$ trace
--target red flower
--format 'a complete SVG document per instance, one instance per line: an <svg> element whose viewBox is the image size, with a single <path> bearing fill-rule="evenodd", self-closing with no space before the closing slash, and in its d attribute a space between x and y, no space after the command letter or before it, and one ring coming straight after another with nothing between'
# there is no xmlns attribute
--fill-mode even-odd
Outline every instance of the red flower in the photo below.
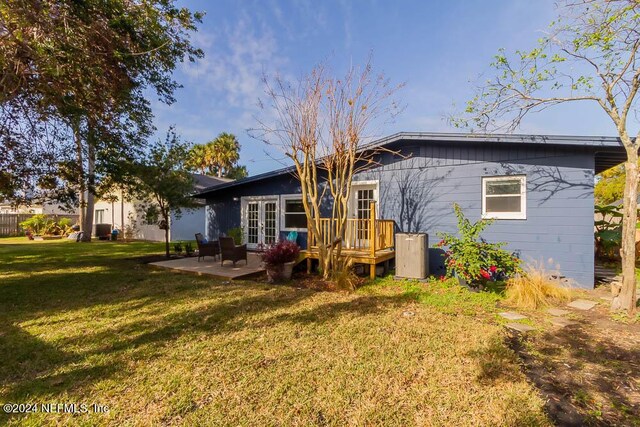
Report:
<svg viewBox="0 0 640 427"><path fill-rule="evenodd" d="M488 279L492 276L488 272L484 270L480 270L480 274L483 278Z"/></svg>
<svg viewBox="0 0 640 427"><path fill-rule="evenodd" d="M497 267L494 265L492 265L489 270L490 270L491 273L495 273L497 271Z"/></svg>

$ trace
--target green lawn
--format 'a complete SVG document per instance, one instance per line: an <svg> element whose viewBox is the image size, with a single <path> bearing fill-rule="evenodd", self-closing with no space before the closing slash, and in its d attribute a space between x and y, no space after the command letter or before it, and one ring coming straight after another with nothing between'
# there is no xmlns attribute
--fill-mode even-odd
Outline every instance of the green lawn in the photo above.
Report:
<svg viewBox="0 0 640 427"><path fill-rule="evenodd" d="M154 270L131 258L163 250L161 244L100 242L81 244L69 242L28 242L23 239L0 239L0 403L79 403L108 405L107 414L54 414L4 415L0 409L0 424L31 425L53 424L98 425L348 425L548 425L541 398L521 373L514 355L503 342L503 331L495 315L495 294L473 294L447 284L422 285L381 280L352 294L320 292L253 282L225 283L206 278Z"/></svg>

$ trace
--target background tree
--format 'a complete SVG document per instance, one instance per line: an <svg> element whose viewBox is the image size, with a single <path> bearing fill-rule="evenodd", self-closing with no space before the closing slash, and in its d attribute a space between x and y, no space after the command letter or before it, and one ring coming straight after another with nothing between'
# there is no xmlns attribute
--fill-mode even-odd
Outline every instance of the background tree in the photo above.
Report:
<svg viewBox="0 0 640 427"><path fill-rule="evenodd" d="M335 273L348 267L340 255L345 237L348 212L347 208L353 175L375 164L379 150L360 150L370 134L374 121L384 116L393 116L398 110L391 97L398 87L391 86L383 75L374 75L370 61L361 69L351 67L343 77L328 77L324 65L317 66L294 86L277 77L272 84L265 78L266 91L276 119L272 125L262 121L260 128L252 131L253 135L267 143L275 145L293 162L296 177L300 181L302 200L310 233L316 237L321 270L325 279L332 279ZM330 228L322 227L322 205L325 201L331 204L332 219Z"/></svg>
<svg viewBox="0 0 640 427"><path fill-rule="evenodd" d="M237 164L240 158L240 145L235 135L223 132L213 140L203 144L194 145L189 152L187 166L192 170L204 174L237 179L247 176L246 167Z"/></svg>
<svg viewBox="0 0 640 427"><path fill-rule="evenodd" d="M226 178L232 179L236 180L244 178L248 176L248 171L245 165L239 165L237 166L233 166L225 175Z"/></svg>
<svg viewBox="0 0 640 427"><path fill-rule="evenodd" d="M110 173L124 171L110 167L122 157L131 159L138 155L152 129L150 105L144 94L147 89L154 90L162 102L173 103L173 93L178 86L171 76L175 65L186 57L192 60L203 55L201 51L190 46L188 33L194 30L202 15L174 5L174 0L144 0L136 2L117 0L76 2L67 0L8 0L0 4L0 64L2 68L0 79L0 136L6 156L0 160L4 171L0 181L0 194L11 197L37 194L40 176L56 177L59 163L75 162L75 168L67 168L67 174L73 170L85 237L90 238L93 218L93 201L100 178Z"/></svg>
<svg viewBox="0 0 640 427"><path fill-rule="evenodd" d="M591 102L600 107L611 120L626 152L625 172L623 234L621 251L623 280L621 290L613 289L612 310L623 308L632 314L636 309L635 248L636 209L638 186L638 140L630 135L630 124L637 124L637 93L640 86L640 63L638 53L640 46L640 3L633 0L565 0L558 3L559 16L550 27L550 32L540 39L537 47L529 51L516 51L515 56L508 56L501 49L493 64L496 73L478 90L477 95L468 103L465 116L453 119L458 126L467 126L487 131L503 130L511 131L517 128L526 115L560 104L580 102Z"/></svg>
<svg viewBox="0 0 640 427"><path fill-rule="evenodd" d="M601 173L598 181L595 185L594 193L595 199L597 204L606 205L610 204L622 199L624 195L624 190L626 178L625 169L624 165L619 165Z"/></svg>
<svg viewBox="0 0 640 427"><path fill-rule="evenodd" d="M190 197L194 189L194 183L192 175L186 171L184 163L187 157L187 147L180 140L173 129L169 129L164 141L159 141L151 146L148 153L137 166L136 174L139 179L137 191L138 198L143 201L142 208L145 223L159 226L165 232L165 249L167 258L170 258L169 237L169 232L171 224L171 215L179 219L183 209L193 208L197 206L194 198Z"/></svg>

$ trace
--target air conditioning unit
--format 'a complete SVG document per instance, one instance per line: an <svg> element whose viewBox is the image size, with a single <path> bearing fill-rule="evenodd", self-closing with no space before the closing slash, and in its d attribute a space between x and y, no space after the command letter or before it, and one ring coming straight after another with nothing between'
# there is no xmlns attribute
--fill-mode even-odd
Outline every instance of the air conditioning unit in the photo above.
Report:
<svg viewBox="0 0 640 427"><path fill-rule="evenodd" d="M396 267L396 277L400 278L425 279L429 273L428 244L428 234L424 233L397 233L395 241L396 257L395 263Z"/></svg>

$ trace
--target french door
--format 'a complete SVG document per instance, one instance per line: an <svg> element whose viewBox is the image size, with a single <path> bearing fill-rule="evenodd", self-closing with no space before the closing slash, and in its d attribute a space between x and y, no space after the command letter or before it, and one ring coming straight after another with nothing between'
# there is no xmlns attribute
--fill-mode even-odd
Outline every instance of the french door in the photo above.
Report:
<svg viewBox="0 0 640 427"><path fill-rule="evenodd" d="M353 183L350 199L348 215L350 219L348 222L346 235L347 247L352 248L365 248L369 247L369 237L370 221L372 213L371 210L371 204L376 203L378 198L377 183Z"/></svg>
<svg viewBox="0 0 640 427"><path fill-rule="evenodd" d="M269 245L276 242L279 234L278 219L278 199L253 199L243 200L243 220L245 239L248 248L255 249L263 245Z"/></svg>

